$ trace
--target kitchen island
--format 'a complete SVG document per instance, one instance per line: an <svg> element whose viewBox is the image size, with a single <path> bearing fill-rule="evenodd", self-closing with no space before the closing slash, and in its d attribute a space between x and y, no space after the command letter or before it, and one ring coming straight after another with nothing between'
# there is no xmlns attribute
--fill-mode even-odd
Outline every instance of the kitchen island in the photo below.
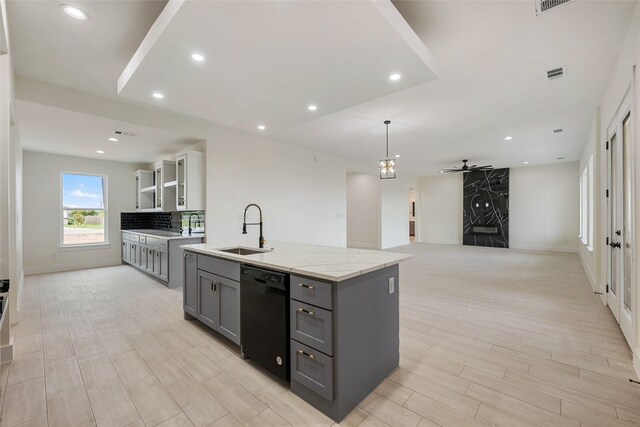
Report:
<svg viewBox="0 0 640 427"><path fill-rule="evenodd" d="M399 366L399 263L411 256L399 253L277 242L270 242L264 250L246 245L198 244L181 246L185 251L184 307L185 318L195 318L237 344L243 344L240 326L240 279L242 266L256 267L289 274L288 314L289 374L291 391L336 421L340 421Z"/></svg>

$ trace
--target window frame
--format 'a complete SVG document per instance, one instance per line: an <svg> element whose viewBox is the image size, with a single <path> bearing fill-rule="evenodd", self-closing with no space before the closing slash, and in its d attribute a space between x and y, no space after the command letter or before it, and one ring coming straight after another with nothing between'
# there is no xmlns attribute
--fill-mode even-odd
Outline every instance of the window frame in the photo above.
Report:
<svg viewBox="0 0 640 427"><path fill-rule="evenodd" d="M587 197L588 195L587 206L588 210L587 211L588 222L587 227L588 235L587 242L587 249L591 252L593 251L594 243L594 213L595 215L594 208L595 210L594 201L595 197L594 178L594 158L593 153L589 159L587 169L588 167L588 175L587 179L588 183Z"/></svg>
<svg viewBox="0 0 640 427"><path fill-rule="evenodd" d="M580 209L581 215L580 232L579 236L583 244L587 245L589 241L588 230L588 222L589 224L588 211L588 165L581 171L580 184Z"/></svg>
<svg viewBox="0 0 640 427"><path fill-rule="evenodd" d="M71 250L110 247L109 235L108 216L108 176L103 174L82 172L68 171L60 171L60 182L59 193L60 197L59 214L59 219L58 223L60 227L59 240L59 249L66 250ZM66 174L73 175L81 175L85 176L98 177L102 178L103 188L103 202L104 222L104 241L99 243L64 244L64 177Z"/></svg>

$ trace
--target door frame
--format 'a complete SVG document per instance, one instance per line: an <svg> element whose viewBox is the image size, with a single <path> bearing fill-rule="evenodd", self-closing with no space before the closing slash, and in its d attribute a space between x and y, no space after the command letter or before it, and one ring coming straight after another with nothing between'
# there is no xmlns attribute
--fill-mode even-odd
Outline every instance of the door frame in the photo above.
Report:
<svg viewBox="0 0 640 427"><path fill-rule="evenodd" d="M631 265L625 268L625 246L629 244L632 251L635 251L634 232L634 192L630 191L628 195L630 199L627 205L631 207L629 230L625 229L624 212L625 207L624 180L624 174L625 158L630 159L627 181L633 185L635 181L634 152L634 121L633 85L629 85L606 130L605 172L606 192L612 192L612 155L613 148L611 144L612 136L616 136L618 168L617 173L620 187L616 191L620 198L618 205L622 210L622 236L616 236L613 232L613 197L605 197L605 223L604 234L606 270L607 292L606 302L619 324L624 336L631 348L635 346L635 322L637 309L636 304L635 257L631 256ZM612 279L612 256L614 250L618 251L619 269L616 298L612 298L609 285ZM625 270L630 276L631 284L630 306L631 310L627 310L624 303L625 287ZM627 117L631 118L631 128L629 132L631 142L625 148L624 139L624 122ZM607 240L611 243L618 242L623 246L619 249L606 244Z"/></svg>

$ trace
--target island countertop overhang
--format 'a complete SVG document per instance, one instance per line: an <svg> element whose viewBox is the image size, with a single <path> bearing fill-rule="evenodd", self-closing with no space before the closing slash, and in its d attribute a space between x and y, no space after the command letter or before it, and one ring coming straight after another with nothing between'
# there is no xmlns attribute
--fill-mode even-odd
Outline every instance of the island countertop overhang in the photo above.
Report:
<svg viewBox="0 0 640 427"><path fill-rule="evenodd" d="M201 254L252 265L335 282L339 282L390 266L399 264L412 256L402 253L360 249L334 247L284 242L270 242L266 246L267 251L250 255L241 255L224 252L224 249L240 247L250 249L256 249L255 245L245 243L235 244L209 243L185 245L180 246L185 250Z"/></svg>

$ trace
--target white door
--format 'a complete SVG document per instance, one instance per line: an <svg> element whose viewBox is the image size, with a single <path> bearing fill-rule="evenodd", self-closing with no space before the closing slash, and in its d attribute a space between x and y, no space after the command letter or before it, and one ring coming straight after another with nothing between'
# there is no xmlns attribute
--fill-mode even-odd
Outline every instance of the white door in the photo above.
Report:
<svg viewBox="0 0 640 427"><path fill-rule="evenodd" d="M607 161L609 195L608 200L608 216L607 237L609 242L608 253L609 291L607 297L608 304L630 346L633 346L633 327L635 292L633 285L633 214L632 121L630 97L627 96L609 129L609 141Z"/></svg>

